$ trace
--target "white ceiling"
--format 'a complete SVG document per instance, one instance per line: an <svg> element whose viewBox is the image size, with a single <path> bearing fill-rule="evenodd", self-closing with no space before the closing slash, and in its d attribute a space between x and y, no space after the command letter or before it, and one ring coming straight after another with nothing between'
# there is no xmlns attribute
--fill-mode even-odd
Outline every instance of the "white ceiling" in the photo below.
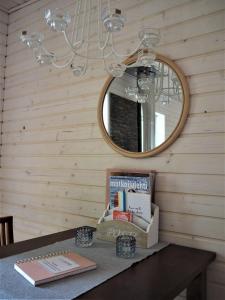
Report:
<svg viewBox="0 0 225 300"><path fill-rule="evenodd" d="M0 9L2 9L2 10L7 12L12 9L15 8L20 5L25 3L26 2L30 1L28 0L0 0Z"/></svg>

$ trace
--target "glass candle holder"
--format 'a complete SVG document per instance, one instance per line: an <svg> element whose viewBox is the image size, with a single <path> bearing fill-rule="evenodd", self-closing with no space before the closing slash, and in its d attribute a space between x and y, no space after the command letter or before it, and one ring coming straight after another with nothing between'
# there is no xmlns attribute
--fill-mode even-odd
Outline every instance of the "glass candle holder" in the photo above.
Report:
<svg viewBox="0 0 225 300"><path fill-rule="evenodd" d="M136 240L134 236L128 235L121 235L117 237L116 242L116 254L118 257L127 258L132 258L135 256L136 246Z"/></svg>
<svg viewBox="0 0 225 300"><path fill-rule="evenodd" d="M75 229L75 242L76 246L81 247L90 247L93 243L93 236L94 228L93 228L89 226L82 226Z"/></svg>

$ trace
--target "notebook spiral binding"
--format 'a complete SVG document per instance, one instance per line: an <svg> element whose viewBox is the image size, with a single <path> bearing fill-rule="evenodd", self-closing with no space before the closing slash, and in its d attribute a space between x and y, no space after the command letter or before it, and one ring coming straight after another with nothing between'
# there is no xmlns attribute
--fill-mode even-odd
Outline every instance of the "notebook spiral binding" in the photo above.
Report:
<svg viewBox="0 0 225 300"><path fill-rule="evenodd" d="M31 262L37 260L49 258L55 256L66 254L67 254L71 251L69 250L65 250L61 251L51 252L45 255L41 255L28 258L19 260L16 261L17 264L19 264L27 262Z"/></svg>

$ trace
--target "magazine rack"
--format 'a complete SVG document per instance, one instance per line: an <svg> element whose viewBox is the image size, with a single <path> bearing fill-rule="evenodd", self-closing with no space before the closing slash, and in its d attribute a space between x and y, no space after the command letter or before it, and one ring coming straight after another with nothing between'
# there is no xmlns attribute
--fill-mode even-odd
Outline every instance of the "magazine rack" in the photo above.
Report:
<svg viewBox="0 0 225 300"><path fill-rule="evenodd" d="M152 203L152 211L153 213L151 221L146 230L144 230L138 226L130 222L126 221L115 220L109 221L104 221L104 217L108 216L108 209L105 210L102 216L99 220L97 226L96 237L99 239L115 242L117 237L117 236L125 234L133 235L136 239L136 246L144 248L149 248L158 242L158 235L159 213L159 207Z"/></svg>
<svg viewBox="0 0 225 300"><path fill-rule="evenodd" d="M154 181L152 188L152 202L151 206L152 214L151 220L149 224L145 230L138 226L133 223L126 221L115 220L105 221L105 217L109 216L109 179L111 175L120 175L127 174L135 176L142 174L147 176L155 172L153 171L131 170L111 169L107 171L106 202L107 206L105 211L98 221L97 226L96 237L99 239L115 242L117 237L117 236L125 234L133 235L136 239L136 245L139 247L148 248L159 242L158 241L159 215L159 207L153 203L154 201Z"/></svg>

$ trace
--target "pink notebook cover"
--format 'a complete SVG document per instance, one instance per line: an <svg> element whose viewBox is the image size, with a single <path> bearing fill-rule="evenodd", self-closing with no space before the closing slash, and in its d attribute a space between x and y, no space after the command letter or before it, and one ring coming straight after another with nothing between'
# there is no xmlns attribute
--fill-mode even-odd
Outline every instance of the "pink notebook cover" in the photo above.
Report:
<svg viewBox="0 0 225 300"><path fill-rule="evenodd" d="M52 281L69 276L90 270L95 269L96 267L96 263L84 257L72 252L67 253L59 254L49 257L42 257L39 259L19 261L14 264L14 269L17 271L32 284L36 286L45 283Z"/></svg>

